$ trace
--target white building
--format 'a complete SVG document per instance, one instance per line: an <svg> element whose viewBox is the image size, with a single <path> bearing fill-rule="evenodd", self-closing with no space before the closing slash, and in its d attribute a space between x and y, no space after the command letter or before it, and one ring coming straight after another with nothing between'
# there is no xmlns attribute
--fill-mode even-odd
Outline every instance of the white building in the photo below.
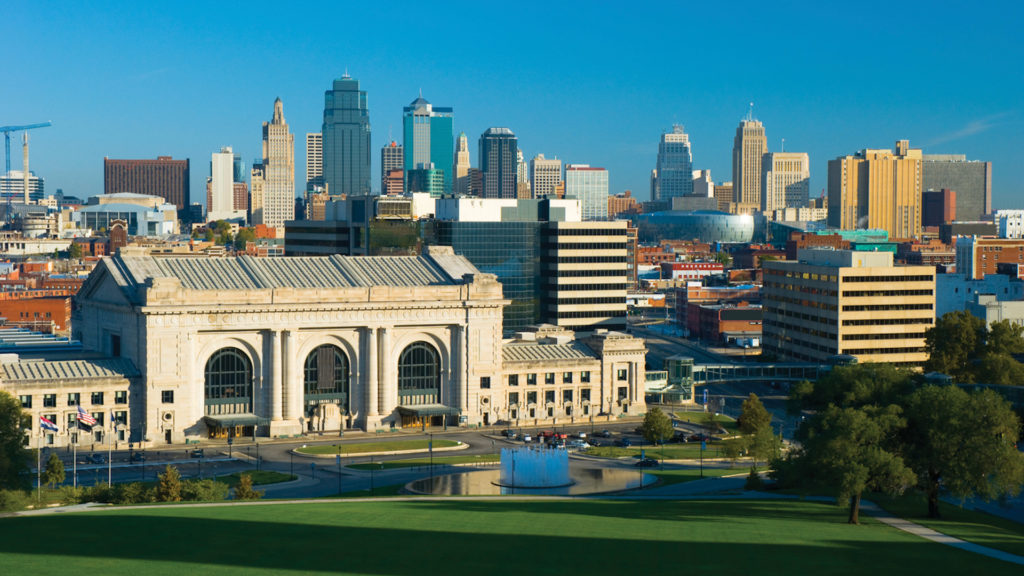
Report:
<svg viewBox="0 0 1024 576"><path fill-rule="evenodd" d="M802 208L807 206L809 198L809 158L807 153L775 152L765 154L762 163L762 172L761 183L763 188L761 196L761 211L772 211L787 208Z"/></svg>
<svg viewBox="0 0 1024 576"><path fill-rule="evenodd" d="M936 274L936 297L935 316L938 318L950 312L967 310L970 303L975 302L977 295L993 295L997 301L1013 301L1024 300L1024 281L1004 274L989 274L980 279L976 279L965 274Z"/></svg>
<svg viewBox="0 0 1024 576"><path fill-rule="evenodd" d="M234 155L231 147L223 147L220 152L213 153L211 159L211 175L208 181L208 196L207 221L226 220L245 220L247 213L243 210L234 210Z"/></svg>
<svg viewBox="0 0 1024 576"><path fill-rule="evenodd" d="M583 220L607 220L608 214L609 179L607 170L603 168L592 167L586 164L568 164L565 170L565 198L580 200Z"/></svg>
<svg viewBox="0 0 1024 576"><path fill-rule="evenodd" d="M707 198L714 198L714 191L715 185L713 181L709 170L693 170L693 196Z"/></svg>
<svg viewBox="0 0 1024 576"><path fill-rule="evenodd" d="M998 224L998 234L1000 238L1015 239L1020 239L1024 238L1024 210L998 210L995 214L996 220Z"/></svg>
<svg viewBox="0 0 1024 576"><path fill-rule="evenodd" d="M0 176L0 200L6 202L9 196L13 203L25 203L25 197L24 192L25 188L24 171L12 170L5 175ZM45 183L43 178L36 176L34 172L30 171L28 180L29 196L30 203L36 203L43 199L45 192Z"/></svg>

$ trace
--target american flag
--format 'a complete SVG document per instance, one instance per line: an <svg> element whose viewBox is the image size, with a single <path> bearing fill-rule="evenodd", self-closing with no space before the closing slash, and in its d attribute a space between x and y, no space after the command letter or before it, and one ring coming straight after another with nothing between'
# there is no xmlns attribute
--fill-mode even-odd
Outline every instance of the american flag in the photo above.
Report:
<svg viewBox="0 0 1024 576"><path fill-rule="evenodd" d="M76 418L80 422L88 426L94 426L97 422L96 418L87 412L80 406L78 406L78 410Z"/></svg>

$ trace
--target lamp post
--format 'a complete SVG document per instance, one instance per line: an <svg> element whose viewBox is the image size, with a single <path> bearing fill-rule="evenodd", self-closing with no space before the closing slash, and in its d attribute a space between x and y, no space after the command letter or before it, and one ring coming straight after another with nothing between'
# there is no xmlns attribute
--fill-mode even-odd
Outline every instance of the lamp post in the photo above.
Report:
<svg viewBox="0 0 1024 576"><path fill-rule="evenodd" d="M77 471L77 429L78 431L77 420L71 424L75 432L70 432L70 428L69 431L70 439L72 443L73 451L73 487L77 489L77 478L78 480Z"/></svg>
<svg viewBox="0 0 1024 576"><path fill-rule="evenodd" d="M294 456L294 452L290 450L289 453L290 461L290 465L289 472L290 476L294 476L293 464Z"/></svg>
<svg viewBox="0 0 1024 576"><path fill-rule="evenodd" d="M256 447L256 453L257 451L256 460L256 471L260 471L261 460L260 457L260 446L257 442Z"/></svg>
<svg viewBox="0 0 1024 576"><path fill-rule="evenodd" d="M431 492L433 490L434 476L433 462L432 439L432 433L427 435L429 436L428 443L428 448L430 464Z"/></svg>

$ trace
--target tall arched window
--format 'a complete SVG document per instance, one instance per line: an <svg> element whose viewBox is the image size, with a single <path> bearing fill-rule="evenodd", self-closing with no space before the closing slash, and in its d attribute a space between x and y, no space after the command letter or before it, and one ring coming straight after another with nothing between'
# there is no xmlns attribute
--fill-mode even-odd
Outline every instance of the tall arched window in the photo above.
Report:
<svg viewBox="0 0 1024 576"><path fill-rule="evenodd" d="M399 403L403 405L431 404L440 403L440 361L438 353L434 347L424 342L416 342L404 349L399 359L398 368L398 385Z"/></svg>
<svg viewBox="0 0 1024 576"><path fill-rule="evenodd" d="M237 348L230 347L218 350L207 361L204 374L205 382L205 414L240 414L252 412L253 383L253 371L252 362L246 354Z"/></svg>
<svg viewBox="0 0 1024 576"><path fill-rule="evenodd" d="M347 414L349 410L348 400L349 390L350 366L347 355L337 346L326 344L316 348L306 358L304 368L304 392L307 416L311 416L317 405L325 404L338 404L342 414Z"/></svg>

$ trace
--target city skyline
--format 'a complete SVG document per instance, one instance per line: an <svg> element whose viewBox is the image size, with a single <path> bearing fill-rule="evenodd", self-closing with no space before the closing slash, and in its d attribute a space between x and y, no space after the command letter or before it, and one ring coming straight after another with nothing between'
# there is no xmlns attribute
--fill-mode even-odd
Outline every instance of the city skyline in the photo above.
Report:
<svg viewBox="0 0 1024 576"><path fill-rule="evenodd" d="M128 4L100 11L43 4L11 7L9 87L0 97L4 125L53 120L53 127L32 133L32 170L46 179L47 191L86 197L102 192L102 157L148 159L166 155L202 163L223 146L231 146L248 162L259 155L259 122L265 120L266 103L277 97L288 103L293 133L317 132L323 118L323 90L347 71L368 93L373 152L401 133L402 108L420 92L457 109L454 130L475 137L491 126L509 126L528 159L541 152L569 163L587 163L608 168L611 194L630 189L635 197L647 200L650 170L655 167L660 135L675 123L684 125L692 144L694 169L710 169L717 184L730 179L732 138L751 101L768 134L768 151L796 150L810 154L811 197L825 190L828 160L907 139L926 154L956 154L993 163L993 208L1024 207L1024 165L1015 161L1024 115L1015 97L1024 81L1004 68L1023 54L1007 19L993 18L986 10L955 14L960 42L936 43L932 32L954 24L954 17L911 4L894 7L891 19L842 13L828 6L792 5L779 13L750 4L741 12L765 26L749 41L763 40L796 13L801 33L777 36L756 67L746 62L741 47L711 41L735 23L736 11L703 6L664 6L640 9L609 5L585 14L572 4L552 7L552 18L526 24L521 37L559 38L550 45L466 50L488 33L465 25L460 33L438 38L396 19L413 4L400 4L384 12L354 5L343 8L364 25L340 38L307 35L309 15L284 9L277 18L281 38L265 45L259 35L246 32L260 27L259 11L211 10L197 26L191 10L163 14L156 8ZM690 45L715 46L690 56L702 88L695 91L688 76L666 76L674 39L649 32L650 22L681 20ZM487 21L495 14L489 7L468 6L449 15L460 22ZM256 79L222 74L259 59L270 63ZM384 46L372 31L385 22L395 25ZM213 62L204 55L225 43L232 52ZM203 190L205 170L192 172L192 190ZM589 40L613 34L617 41L606 46ZM889 50L894 58L869 58L870 52ZM305 171L296 174L296 191L304 189ZM305 167L305 150L298 148L295 161ZM410 57L412 45L421 45L423 55ZM917 26L898 24L912 14ZM375 152L371 174L380 172ZM67 84L91 89L66 91ZM21 169L17 153L11 169ZM95 30L85 39L79 30Z"/></svg>

